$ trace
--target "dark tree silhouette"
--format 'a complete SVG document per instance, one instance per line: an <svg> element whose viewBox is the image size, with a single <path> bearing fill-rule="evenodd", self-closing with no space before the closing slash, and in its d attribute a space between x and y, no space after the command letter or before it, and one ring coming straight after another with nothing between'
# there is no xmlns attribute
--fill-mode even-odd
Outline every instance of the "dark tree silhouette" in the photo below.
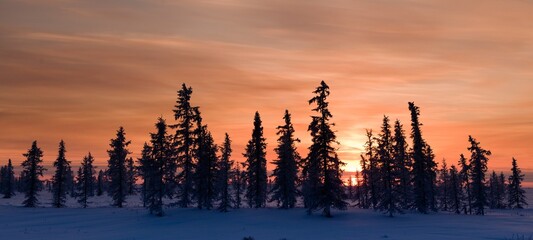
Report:
<svg viewBox="0 0 533 240"><path fill-rule="evenodd" d="M21 178L24 186L25 199L22 204L26 207L36 207L39 203L38 198L38 192L41 187L41 182L39 178L43 176L43 172L47 170L41 165L42 163L43 152L41 150L37 145L37 141L34 141L30 149L23 155L27 159L21 163L23 169L21 174Z"/></svg>
<svg viewBox="0 0 533 240"><path fill-rule="evenodd" d="M242 195L246 186L246 172L241 170L241 165L246 165L243 163L238 163L236 167L232 170L232 181L231 185L234 192L234 200L233 204L234 208L238 209L241 208L242 204Z"/></svg>
<svg viewBox="0 0 533 240"><path fill-rule="evenodd" d="M379 200L379 196L380 178L379 173L378 162L376 158L376 148L374 145L374 139L373 135L372 130L368 129L366 131L367 142L365 144L365 154L361 156L361 160L363 179L362 191L364 203L361 207L366 209L371 207L376 210Z"/></svg>
<svg viewBox="0 0 533 240"><path fill-rule="evenodd" d="M413 175L414 197L414 207L421 213L428 213L429 208L434 208L434 176L436 176L434 169L436 165L433 160L431 150L423 138L420 126L422 125L419 121L420 110L413 102L409 102L409 109L411 113L411 128L412 126L411 137L413 140L413 148L411 153L413 160L413 170L412 168Z"/></svg>
<svg viewBox="0 0 533 240"><path fill-rule="evenodd" d="M105 186L105 172L102 170L101 169L98 173L96 189L96 195L99 196L103 195L103 193L105 189L104 184Z"/></svg>
<svg viewBox="0 0 533 240"><path fill-rule="evenodd" d="M272 176L274 180L273 186L271 191L272 195L270 201L277 201L279 206L285 209L294 208L296 202L296 198L298 194L297 184L298 176L298 164L301 160L296 148L295 143L300 141L294 137L294 128L291 121L291 116L287 109L283 118L285 120L285 124L277 127L278 130L277 135L279 136L278 141L278 145L275 151L277 155L277 159L272 162L275 167Z"/></svg>
<svg viewBox="0 0 533 240"><path fill-rule="evenodd" d="M182 84L182 88L178 92L178 98L174 110L174 116L178 123L170 127L177 130L174 136L175 152L177 160L177 167L181 169L181 172L174 178L176 168L172 167L167 169L165 175L168 182L167 191L171 197L174 190L173 182L179 183L178 188L178 205L181 207L189 207L192 203L192 198L194 191L194 175L195 163L194 159L195 149L195 134L194 123L196 119L196 111L197 107L192 107L190 102L192 93L192 88L188 87L184 84Z"/></svg>
<svg viewBox="0 0 533 240"><path fill-rule="evenodd" d="M141 185L141 196L143 203L143 207L148 207L149 201L154 199L149 199L149 195L152 196L153 187L154 161L151 154L152 151L150 146L145 142L142 149L141 156L138 160L137 171L138 175L142 178L143 181ZM155 211L150 211L151 215Z"/></svg>
<svg viewBox="0 0 533 240"><path fill-rule="evenodd" d="M459 176L461 180L461 184L465 190L466 196L465 195L465 200L464 209L463 210L465 214L472 214L472 190L470 180L470 174L471 170L470 165L467 161L463 154L461 154L460 157L459 163L458 163L461 168L459 175Z"/></svg>
<svg viewBox="0 0 533 240"><path fill-rule="evenodd" d="M438 183L437 189L438 187L439 205L440 209L444 211L448 211L450 206L450 174L445 159L443 159L441 169L439 170Z"/></svg>
<svg viewBox="0 0 533 240"><path fill-rule="evenodd" d="M163 216L163 198L165 195L167 187L174 185L174 178L167 178L167 173L172 172L167 170L175 168L175 161L172 142L172 136L167 135L167 125L164 119L160 117L155 125L157 131L155 133L151 133L151 146L145 145L142 157L140 161L143 174L146 196L145 200L151 214L158 216Z"/></svg>
<svg viewBox="0 0 533 240"><path fill-rule="evenodd" d="M121 208L126 201L126 196L128 192L128 171L126 165L127 156L131 153L127 148L131 142L126 140L124 128L120 127L116 134L116 138L111 140L110 146L111 148L108 152L109 157L108 164L109 190L109 195L112 196L113 201L112 205Z"/></svg>
<svg viewBox="0 0 533 240"><path fill-rule="evenodd" d="M400 176L399 169L393 155L393 139L388 117L384 116L381 132L377 139L378 144L376 153L377 153L376 159L377 158L379 165L379 170L380 182L382 185L378 205L378 209L386 213L391 217L396 213L403 213L400 206L400 189L397 180Z"/></svg>
<svg viewBox="0 0 533 240"><path fill-rule="evenodd" d="M89 152L88 155L84 157L80 167L78 171L77 179L77 189L78 203L82 205L83 208L87 208L89 201L89 197L94 196L95 180L95 175L94 177L96 171L93 165L94 161L94 157Z"/></svg>
<svg viewBox="0 0 533 240"><path fill-rule="evenodd" d="M254 128L252 133L252 137L249 141L246 147L245 153L243 154L246 159L246 175L247 185L246 198L250 207L257 208L265 207L267 196L267 190L266 147L266 140L263 136L263 131L262 122L259 113L256 111L254 119Z"/></svg>
<svg viewBox="0 0 533 240"><path fill-rule="evenodd" d="M56 160L52 165L56 168L55 173L52 179L52 184L53 194L52 205L57 208L65 207L67 188L66 179L66 175L70 162L66 159L65 155L66 151L63 139L59 144L59 149L58 156Z"/></svg>
<svg viewBox="0 0 533 240"><path fill-rule="evenodd" d="M71 194L70 195L72 198L76 197L76 187L74 174L72 170L70 165L68 165L66 169L65 178L65 183L66 191Z"/></svg>
<svg viewBox="0 0 533 240"><path fill-rule="evenodd" d="M202 119L200 116L200 112L196 108L197 130L196 128L197 144L196 155L197 161L196 170L194 174L195 178L195 186L194 196L197 201L197 207L200 209L205 208L209 210L213 207L213 203L217 197L216 184L217 179L216 179L218 163L217 151L218 149L211 134L207 129L207 125L202 125Z"/></svg>
<svg viewBox="0 0 533 240"><path fill-rule="evenodd" d="M505 208L504 199L505 201L505 179L502 184L501 180L500 182L500 177L494 170L491 175L489 180L488 193L488 200L489 208L494 209L501 209Z"/></svg>
<svg viewBox="0 0 533 240"><path fill-rule="evenodd" d="M463 194L460 174L459 174L457 169L453 164L450 169L449 177L450 181L449 197L450 201L450 210L453 210L456 214L460 214L461 210L462 203L461 199L463 198Z"/></svg>
<svg viewBox="0 0 533 240"><path fill-rule="evenodd" d="M134 166L134 162L132 157L128 157L126 161L127 180L127 194L130 195L134 195L136 190L136 182L137 178L136 167Z"/></svg>
<svg viewBox="0 0 533 240"><path fill-rule="evenodd" d="M398 169L398 178L399 182L398 190L400 205L400 207L404 209L408 209L412 207L412 196L413 192L411 171L412 167L412 163L407 150L408 146L402 124L397 119L394 126L393 147L393 153L394 161Z"/></svg>
<svg viewBox="0 0 533 240"><path fill-rule="evenodd" d="M472 181L472 193L473 201L472 205L477 215L484 215L484 208L487 204L487 201L485 185L485 174L487 170L487 166L488 158L491 154L491 152L480 147L478 142L471 136L469 136L469 141L471 145L468 149L471 153L470 164L471 169L470 174Z"/></svg>
<svg viewBox="0 0 533 240"><path fill-rule="evenodd" d="M509 176L508 195L509 193L508 203L509 207L513 209L521 209L528 205L525 196L525 192L522 188L521 184L525 176L521 173L521 169L517 167L517 162L515 158L513 158L512 163L511 176Z"/></svg>
<svg viewBox="0 0 533 240"><path fill-rule="evenodd" d="M3 198L10 198L15 195L15 177L11 159L9 159L7 165L3 167L4 171L3 171L1 176L2 184L2 190Z"/></svg>
<svg viewBox="0 0 533 240"><path fill-rule="evenodd" d="M342 179L342 171L341 167L345 165L338 157L334 145L337 144L335 132L331 129L330 119L332 115L328 108L327 98L330 93L329 87L323 80L313 93L316 94L313 98L309 100L309 104L317 104L313 110L318 114L312 116L312 120L308 128L312 138L312 143L309 149L309 154L305 160L304 164L303 173L305 179L303 187L304 201L309 214L314 211L322 209L323 213L326 217L331 217L331 207L343 210L347 208L346 196Z"/></svg>
<svg viewBox="0 0 533 240"><path fill-rule="evenodd" d="M232 178L232 172L233 160L230 159L232 154L231 141L228 134L226 132L224 142L221 148L221 155L218 168L217 188L219 193L219 204L217 209L221 212L227 212L232 206L232 202L234 201L230 192L230 181Z"/></svg>

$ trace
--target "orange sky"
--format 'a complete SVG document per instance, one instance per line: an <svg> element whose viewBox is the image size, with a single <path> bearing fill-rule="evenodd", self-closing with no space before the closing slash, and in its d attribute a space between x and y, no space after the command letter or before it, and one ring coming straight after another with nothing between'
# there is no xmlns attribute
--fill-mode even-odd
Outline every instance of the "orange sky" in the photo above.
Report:
<svg viewBox="0 0 533 240"><path fill-rule="evenodd" d="M306 131L311 112L307 102L322 78L332 87L331 109L341 145L339 150L350 171L357 166L366 128L378 129L384 114L401 120L409 132L408 100L421 107L424 136L434 149L438 160L445 158L455 164L460 153L467 154L468 134L472 135L493 153L488 166L499 171L510 169L511 157L515 156L524 171L532 171L533 94L533 2L524 0L508 1L395 1L391 0L345 1L285 1L237 0L212 1L118 0L96 1L54 0L41 1L3 0L0 4L0 164L11 158L19 165L23 154L35 138L44 151L46 164L50 164L56 158L58 140L65 139L70 160L76 164L90 150L101 165L107 161L106 149L118 126L125 126L134 156L138 156L143 143L148 140L157 118L161 115L173 124L172 110L178 89L183 81L194 88L193 103L200 106L204 119L218 142L222 142L224 132L229 132L234 144L234 158L240 160L244 146L251 135L253 115L257 109L262 116L269 147L268 160L274 159L275 127L283 123L282 117L285 109L291 110L298 137L303 140L300 149L304 156L310 139Z"/></svg>

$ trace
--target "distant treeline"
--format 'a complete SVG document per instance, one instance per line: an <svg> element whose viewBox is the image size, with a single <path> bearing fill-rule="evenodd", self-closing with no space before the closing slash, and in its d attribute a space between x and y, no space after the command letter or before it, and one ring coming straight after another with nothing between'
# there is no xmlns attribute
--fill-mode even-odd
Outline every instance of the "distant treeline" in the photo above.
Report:
<svg viewBox="0 0 533 240"><path fill-rule="evenodd" d="M410 210L426 213L438 210L469 214L484 214L485 207L496 208L522 208L527 204L521 184L524 177L513 158L512 165L512 175L508 177L493 172L486 181L487 162L491 152L482 148L473 136L469 138L471 158L461 155L457 166L448 167L445 161L438 170L432 149L422 136L419 108L413 103L409 102L412 147L408 146L403 125L397 119L392 128L389 118L385 115L380 133L375 136L371 130L367 130L367 142L361 160L362 172L357 172L354 179L350 177L346 185L342 179L344 162L337 155L338 144L327 99L330 94L329 86L323 81L313 92L314 96L307 102L314 107L308 130L312 140L306 157L299 156L296 145L299 141L294 135L294 130L289 111L285 111L283 124L277 127L278 140L275 150L277 158L271 162L275 167L271 176L267 175L266 145L260 113L256 112L251 137L243 154L247 160L241 164L232 160L232 142L228 133L220 146L216 144L207 126L203 123L199 107L191 105L192 89L183 84L177 95L173 124L168 124L164 118L157 119L154 132L150 134L150 141L144 144L141 157L135 160L130 156L129 145L124 128L120 127L111 141L108 152L109 157L107 169L96 172L91 153L85 156L76 174L72 170L66 156L65 142L61 141L59 145L58 156L53 165L55 171L51 180L43 182L40 178L46 170L42 165L42 153L35 140L25 156L20 175L15 177L11 160L0 170L0 190L6 199L12 197L17 191L25 194L24 207L34 207L38 205L38 192L45 188L52 193L52 205L57 208L64 207L67 196L76 197L83 208L89 206L89 198L106 193L112 197L112 206L123 207L128 197L139 192L144 205L152 215L163 216L164 202L172 202L168 207L196 207L200 209L216 209L222 212L247 206L251 208L265 208L268 202L275 202L280 209L296 208L299 199L309 214L321 210L324 216L331 217L331 208L343 210L350 206L379 210L391 216Z"/></svg>

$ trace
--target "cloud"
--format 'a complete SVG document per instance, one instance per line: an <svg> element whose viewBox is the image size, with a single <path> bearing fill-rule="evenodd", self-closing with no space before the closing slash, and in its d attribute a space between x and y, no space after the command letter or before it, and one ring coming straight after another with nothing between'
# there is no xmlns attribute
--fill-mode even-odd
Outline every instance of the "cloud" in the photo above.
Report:
<svg viewBox="0 0 533 240"><path fill-rule="evenodd" d="M224 132L229 132L235 142L235 158L241 159L240 154L251 133L253 113L260 110L270 150L275 146L275 127L282 123L283 110L288 109L292 112L298 136L303 140L300 150L304 156L310 140L306 131L311 108L306 104L314 87L324 78L332 87L331 108L341 144L341 157L355 163L364 139L364 128L378 128L384 114L400 119L408 132L409 120L406 103L413 100L421 107L425 135L433 146L439 159L444 157L454 161L458 154L466 150L466 135L472 134L495 153L490 163L495 168L507 167L511 155L525 158L533 153L527 146L533 112L530 93L533 88L533 34L530 30L531 1L476 1L467 3L459 1L330 1L326 4L322 1L149 1L145 0L77 1L24 1L6 0L0 10L0 123L3 129L0 135L0 158L19 158L34 138L41 140L50 161L60 138L67 140L72 156L80 159L89 150L104 164L108 142L119 125L124 125L129 137L135 140L131 149L138 155L157 117L161 115L171 121L176 91L183 81L194 88L193 102L201 107L205 119L217 140L221 140ZM271 150L268 159L275 158Z"/></svg>

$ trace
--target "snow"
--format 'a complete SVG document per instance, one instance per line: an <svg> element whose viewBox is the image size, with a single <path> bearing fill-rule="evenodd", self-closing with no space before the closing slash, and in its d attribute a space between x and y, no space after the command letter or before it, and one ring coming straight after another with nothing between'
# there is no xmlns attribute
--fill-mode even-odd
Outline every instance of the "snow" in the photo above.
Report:
<svg viewBox="0 0 533 240"><path fill-rule="evenodd" d="M334 211L334 218L328 219L317 214L308 216L302 208L283 210L274 208L258 209L240 209L225 213L204 210L172 208L165 209L166 215L161 218L150 216L141 205L138 196L131 196L126 208L121 209L109 207L109 198L105 196L93 198L91 208L81 209L74 199L69 199L68 208L56 209L50 207L49 193L42 193L40 197L42 207L33 209L19 207L23 197L20 193L14 199L0 199L0 239L184 239L233 239L238 240L250 236L257 240L266 239L394 239L514 239L530 239L533 235L533 206L523 210L489 210L486 216L457 215L449 213L441 213L425 215L410 213L391 218L374 211L351 208L347 211ZM533 200L533 189L528 189L528 200Z"/></svg>

